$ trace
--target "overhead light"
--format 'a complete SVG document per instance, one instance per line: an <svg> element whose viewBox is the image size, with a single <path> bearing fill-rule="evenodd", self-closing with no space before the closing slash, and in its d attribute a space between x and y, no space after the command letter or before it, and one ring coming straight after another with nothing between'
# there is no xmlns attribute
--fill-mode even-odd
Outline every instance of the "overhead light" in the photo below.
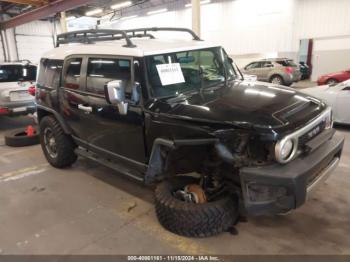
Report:
<svg viewBox="0 0 350 262"><path fill-rule="evenodd" d="M132 16L123 17L119 20L123 20L132 19L138 17L138 15L134 15Z"/></svg>
<svg viewBox="0 0 350 262"><path fill-rule="evenodd" d="M119 9L132 5L132 2L131 1L127 1L125 2L124 2L117 4L111 6L111 9Z"/></svg>
<svg viewBox="0 0 350 262"><path fill-rule="evenodd" d="M165 8L163 9L161 9L153 11L148 12L147 15L151 15L161 13L166 12L169 10Z"/></svg>
<svg viewBox="0 0 350 262"><path fill-rule="evenodd" d="M199 2L201 3L199 4L203 5L211 3L211 0L203 0ZM185 7L188 8L188 7L192 7L192 3L188 3L190 4L186 4Z"/></svg>
<svg viewBox="0 0 350 262"><path fill-rule="evenodd" d="M87 16L91 16L102 13L104 11L101 9L96 9L89 11L84 14Z"/></svg>
<svg viewBox="0 0 350 262"><path fill-rule="evenodd" d="M70 21L76 19L76 17L74 16L69 16L71 17L67 17L66 20L66 21Z"/></svg>

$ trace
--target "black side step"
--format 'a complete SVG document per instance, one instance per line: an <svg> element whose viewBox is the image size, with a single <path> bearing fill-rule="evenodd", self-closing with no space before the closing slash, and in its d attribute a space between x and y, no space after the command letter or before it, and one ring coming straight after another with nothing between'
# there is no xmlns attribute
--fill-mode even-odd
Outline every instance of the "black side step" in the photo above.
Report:
<svg viewBox="0 0 350 262"><path fill-rule="evenodd" d="M118 172L126 176L138 181L142 183L144 183L144 179L142 174L138 172L133 171L120 164L99 157L95 154L84 149L80 148L75 148L75 153L80 156L96 162L100 164Z"/></svg>

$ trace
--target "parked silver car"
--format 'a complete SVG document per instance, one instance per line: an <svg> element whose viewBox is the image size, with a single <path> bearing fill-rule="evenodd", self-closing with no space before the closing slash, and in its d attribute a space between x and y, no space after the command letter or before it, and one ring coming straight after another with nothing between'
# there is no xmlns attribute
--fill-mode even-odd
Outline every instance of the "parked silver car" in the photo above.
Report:
<svg viewBox="0 0 350 262"><path fill-rule="evenodd" d="M7 115L12 116L17 115L21 115L35 112L36 108L34 98L28 91L30 87L34 86L36 79L37 67L29 62L13 62L9 63L0 63L0 116Z"/></svg>
<svg viewBox="0 0 350 262"><path fill-rule="evenodd" d="M279 58L275 59L266 59L253 62L244 67L242 70L243 74L256 75L258 80L258 81L262 81L269 82L276 84L289 86L293 84L294 82L298 82L301 78L301 73L298 65L293 62L293 60L285 58Z"/></svg>

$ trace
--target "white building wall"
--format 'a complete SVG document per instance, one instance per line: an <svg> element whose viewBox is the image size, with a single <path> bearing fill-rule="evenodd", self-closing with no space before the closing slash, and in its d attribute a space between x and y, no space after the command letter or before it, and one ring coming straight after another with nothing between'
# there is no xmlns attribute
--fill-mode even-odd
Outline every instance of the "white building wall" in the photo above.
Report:
<svg viewBox="0 0 350 262"><path fill-rule="evenodd" d="M202 5L202 30L201 34L203 39L222 44L225 48L236 60L240 66L250 60L263 57L283 56L298 59L300 39L350 35L350 0L344 0L236 0L215 2L207 5ZM125 16L138 14L138 18L127 20L118 20L115 24L104 25L109 28L127 28L151 26L178 26L191 27L191 9L183 7L189 1L177 1L167 5L157 6L147 10L141 10L136 13L129 13ZM169 12L150 16L146 15L147 11L158 9L168 7ZM330 50L334 49L331 44Z"/></svg>
<svg viewBox="0 0 350 262"><path fill-rule="evenodd" d="M52 23L47 21L36 21L34 22L28 23L15 28L16 41L19 60L29 60L34 63L38 63L42 54L48 51L54 47L54 41L53 36L54 32L54 28Z"/></svg>

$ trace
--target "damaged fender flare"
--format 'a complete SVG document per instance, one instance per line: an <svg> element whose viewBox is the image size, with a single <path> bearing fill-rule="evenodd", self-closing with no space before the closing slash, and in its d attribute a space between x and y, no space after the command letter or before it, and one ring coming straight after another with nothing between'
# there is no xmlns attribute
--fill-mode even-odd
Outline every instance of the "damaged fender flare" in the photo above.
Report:
<svg viewBox="0 0 350 262"><path fill-rule="evenodd" d="M164 162L161 156L161 147L165 147L171 150L174 150L182 146L193 146L214 144L218 143L218 139L214 138L202 139L193 139L175 140L171 140L160 138L158 138L154 141L153 146L151 156L150 156L148 168L146 172L145 181L146 184L151 184L158 180L156 179L163 175L164 167Z"/></svg>

